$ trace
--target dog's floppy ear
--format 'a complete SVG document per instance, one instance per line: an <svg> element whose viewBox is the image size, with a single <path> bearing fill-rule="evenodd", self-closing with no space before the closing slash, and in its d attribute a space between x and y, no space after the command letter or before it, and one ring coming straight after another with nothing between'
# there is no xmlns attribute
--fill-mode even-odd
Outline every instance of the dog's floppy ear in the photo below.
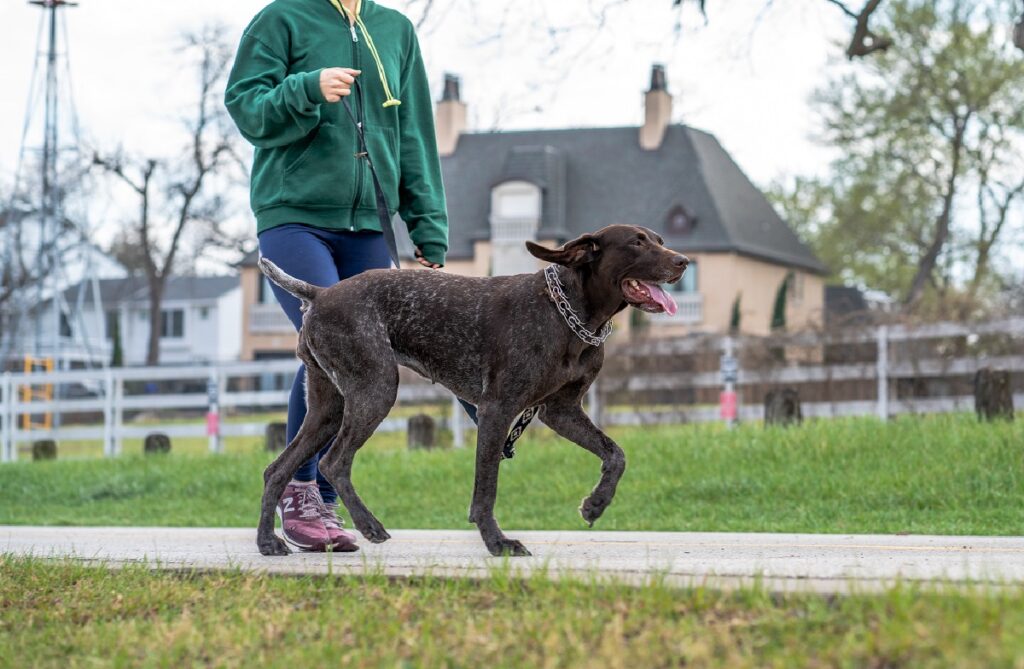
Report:
<svg viewBox="0 0 1024 669"><path fill-rule="evenodd" d="M569 267L578 267L597 259L600 253L600 242L594 235L586 234L568 242L558 249L549 249L533 242L527 240L526 245L529 252L536 257L547 262L563 265Z"/></svg>

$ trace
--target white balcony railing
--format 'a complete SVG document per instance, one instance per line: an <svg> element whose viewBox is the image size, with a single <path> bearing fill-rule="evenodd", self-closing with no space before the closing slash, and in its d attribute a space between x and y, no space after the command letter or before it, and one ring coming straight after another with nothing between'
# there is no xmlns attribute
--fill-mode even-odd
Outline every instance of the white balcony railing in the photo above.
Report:
<svg viewBox="0 0 1024 669"><path fill-rule="evenodd" d="M682 324L687 325L699 324L703 322L703 296L699 293L687 293L683 294L672 294L678 305L677 314L670 316L664 313L650 315L650 321L655 324L674 325Z"/></svg>
<svg viewBox="0 0 1024 669"><path fill-rule="evenodd" d="M254 334L281 334L294 332L294 326L277 303L271 304L254 304L250 306L249 325L249 333Z"/></svg>

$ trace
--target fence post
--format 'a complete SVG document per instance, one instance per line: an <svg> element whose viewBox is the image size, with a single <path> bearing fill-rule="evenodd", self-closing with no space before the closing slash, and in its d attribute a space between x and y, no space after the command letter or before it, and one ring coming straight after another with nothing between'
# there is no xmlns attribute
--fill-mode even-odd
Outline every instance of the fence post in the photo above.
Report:
<svg viewBox="0 0 1024 669"><path fill-rule="evenodd" d="M877 382L877 414L880 419L887 420L889 413L888 380L888 326L882 325L877 328L876 334L877 356L877 366L876 370Z"/></svg>
<svg viewBox="0 0 1024 669"><path fill-rule="evenodd" d="M113 404L112 417L112 438L111 455L116 457L122 453L123 447L122 431L123 419L124 377L119 373L113 373L114 378L112 406Z"/></svg>
<svg viewBox="0 0 1024 669"><path fill-rule="evenodd" d="M103 418L104 422L103 439L103 452L105 457L111 457L114 453L115 446L113 434L114 389L113 374L110 368L106 368L104 375L104 399Z"/></svg>
<svg viewBox="0 0 1024 669"><path fill-rule="evenodd" d="M600 428L603 423L603 407L601 401L599 382L600 376L598 376L591 385L588 391L588 413L594 425Z"/></svg>
<svg viewBox="0 0 1024 669"><path fill-rule="evenodd" d="M732 336L727 335L724 340L723 351L720 361L720 374L723 388L720 394L720 416L725 422L727 427L732 428L738 423L738 396L735 386L738 380L738 361L735 355L734 347L735 343Z"/></svg>
<svg viewBox="0 0 1024 669"><path fill-rule="evenodd" d="M454 448L465 448L464 421L464 410L457 396L453 394L452 397L451 420L450 426L452 433Z"/></svg>
<svg viewBox="0 0 1024 669"><path fill-rule="evenodd" d="M220 426L220 418L219 401L221 378L219 367L211 367L207 385L208 397L207 429L209 452L214 453L221 453L223 449Z"/></svg>
<svg viewBox="0 0 1024 669"><path fill-rule="evenodd" d="M3 401L0 405L0 462L14 462L13 438L11 433L13 428L10 409L12 389L11 376L9 372L5 372L2 377L2 388L0 388L3 397Z"/></svg>

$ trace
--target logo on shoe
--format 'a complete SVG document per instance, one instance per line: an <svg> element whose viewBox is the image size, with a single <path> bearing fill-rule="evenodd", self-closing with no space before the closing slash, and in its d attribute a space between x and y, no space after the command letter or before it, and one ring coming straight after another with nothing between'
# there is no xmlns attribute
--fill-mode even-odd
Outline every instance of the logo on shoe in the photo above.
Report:
<svg viewBox="0 0 1024 669"><path fill-rule="evenodd" d="M282 500L283 506L282 512L287 513L292 512L294 509L293 503L294 497L287 497Z"/></svg>

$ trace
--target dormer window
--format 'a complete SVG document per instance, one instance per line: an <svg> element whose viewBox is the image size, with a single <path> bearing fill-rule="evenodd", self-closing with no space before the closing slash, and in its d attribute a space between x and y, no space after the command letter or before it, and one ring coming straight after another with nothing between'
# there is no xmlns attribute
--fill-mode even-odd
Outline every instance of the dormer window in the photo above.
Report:
<svg viewBox="0 0 1024 669"><path fill-rule="evenodd" d="M692 232L696 222L694 215L688 209L681 205L677 205L671 209L667 217L665 229L668 234L675 236L679 236L686 235Z"/></svg>
<svg viewBox="0 0 1024 669"><path fill-rule="evenodd" d="M526 250L524 242L528 240L534 241L539 228L542 209L542 191L537 185L523 181L508 181L493 187L491 194L491 212L490 216L492 251L492 274L497 275L508 275L535 271L538 262Z"/></svg>

